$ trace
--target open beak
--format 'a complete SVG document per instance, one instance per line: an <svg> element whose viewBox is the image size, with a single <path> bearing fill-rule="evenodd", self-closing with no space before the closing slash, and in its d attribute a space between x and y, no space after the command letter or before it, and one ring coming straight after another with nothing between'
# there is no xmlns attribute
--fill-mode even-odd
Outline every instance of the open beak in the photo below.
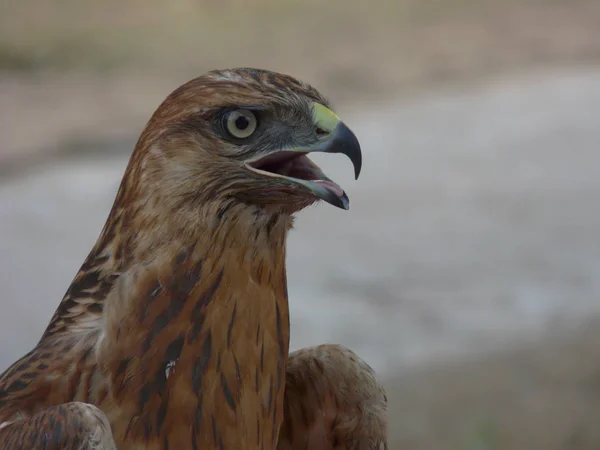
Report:
<svg viewBox="0 0 600 450"><path fill-rule="evenodd" d="M286 148L271 154L246 162L246 166L253 171L267 176L284 178L306 187L315 196L333 205L343 209L349 209L349 200L343 189L336 183L327 177L317 165L309 159L306 155L313 152L334 153L341 153L347 156L353 164L356 180L360 174L362 163L362 157L360 145L355 135L339 118L333 111L318 103L313 103L312 107L314 124L317 131L318 139L314 144L295 148Z"/></svg>

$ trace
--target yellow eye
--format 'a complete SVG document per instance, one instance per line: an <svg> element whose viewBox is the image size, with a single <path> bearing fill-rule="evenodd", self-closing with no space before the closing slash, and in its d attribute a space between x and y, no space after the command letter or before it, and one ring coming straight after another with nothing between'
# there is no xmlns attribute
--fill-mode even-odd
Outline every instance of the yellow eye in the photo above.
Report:
<svg viewBox="0 0 600 450"><path fill-rule="evenodd" d="M257 128L257 119L255 115L252 111L242 109L238 109L231 112L227 115L226 124L227 131L236 138L242 139L251 136Z"/></svg>

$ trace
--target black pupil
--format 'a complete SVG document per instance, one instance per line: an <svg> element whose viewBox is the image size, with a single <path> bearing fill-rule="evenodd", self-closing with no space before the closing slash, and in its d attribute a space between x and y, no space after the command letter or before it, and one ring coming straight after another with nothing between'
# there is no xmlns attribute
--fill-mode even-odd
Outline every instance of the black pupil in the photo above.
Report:
<svg viewBox="0 0 600 450"><path fill-rule="evenodd" d="M248 118L244 116L239 116L235 121L235 125L237 129L241 130L245 130L249 126L250 122Z"/></svg>

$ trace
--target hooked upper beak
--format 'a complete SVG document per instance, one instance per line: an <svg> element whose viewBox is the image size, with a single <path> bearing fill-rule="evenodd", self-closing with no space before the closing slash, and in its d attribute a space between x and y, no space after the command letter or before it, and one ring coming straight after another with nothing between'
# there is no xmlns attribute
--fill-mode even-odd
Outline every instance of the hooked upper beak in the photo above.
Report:
<svg viewBox="0 0 600 450"><path fill-rule="evenodd" d="M324 136L313 147L303 150L309 152L341 153L347 156L351 161L353 165L355 174L355 179L358 179L362 166L362 156L360 144L354 133L349 129L333 111L318 103L313 103L313 116L314 122L318 129L322 131Z"/></svg>
<svg viewBox="0 0 600 450"><path fill-rule="evenodd" d="M317 152L345 154L351 161L354 168L355 179L358 179L362 166L362 155L360 145L355 135L340 119L333 111L319 103L312 103L313 122L317 132L318 138L314 144L295 148L285 148L258 159L246 162L247 167L256 172L273 177L284 178L306 187L313 195L324 200L333 205L343 209L349 209L349 200L345 192L340 186L325 175L317 165L308 158L305 154Z"/></svg>

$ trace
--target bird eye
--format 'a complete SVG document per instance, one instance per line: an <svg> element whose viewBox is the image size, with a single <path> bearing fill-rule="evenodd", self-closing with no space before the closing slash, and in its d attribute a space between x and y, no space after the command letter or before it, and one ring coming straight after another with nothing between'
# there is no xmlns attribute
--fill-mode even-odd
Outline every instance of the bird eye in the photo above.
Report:
<svg viewBox="0 0 600 450"><path fill-rule="evenodd" d="M226 127L228 132L234 137L240 139L247 138L253 134L257 127L257 119L255 114L251 111L243 109L239 109L231 112L226 116Z"/></svg>

